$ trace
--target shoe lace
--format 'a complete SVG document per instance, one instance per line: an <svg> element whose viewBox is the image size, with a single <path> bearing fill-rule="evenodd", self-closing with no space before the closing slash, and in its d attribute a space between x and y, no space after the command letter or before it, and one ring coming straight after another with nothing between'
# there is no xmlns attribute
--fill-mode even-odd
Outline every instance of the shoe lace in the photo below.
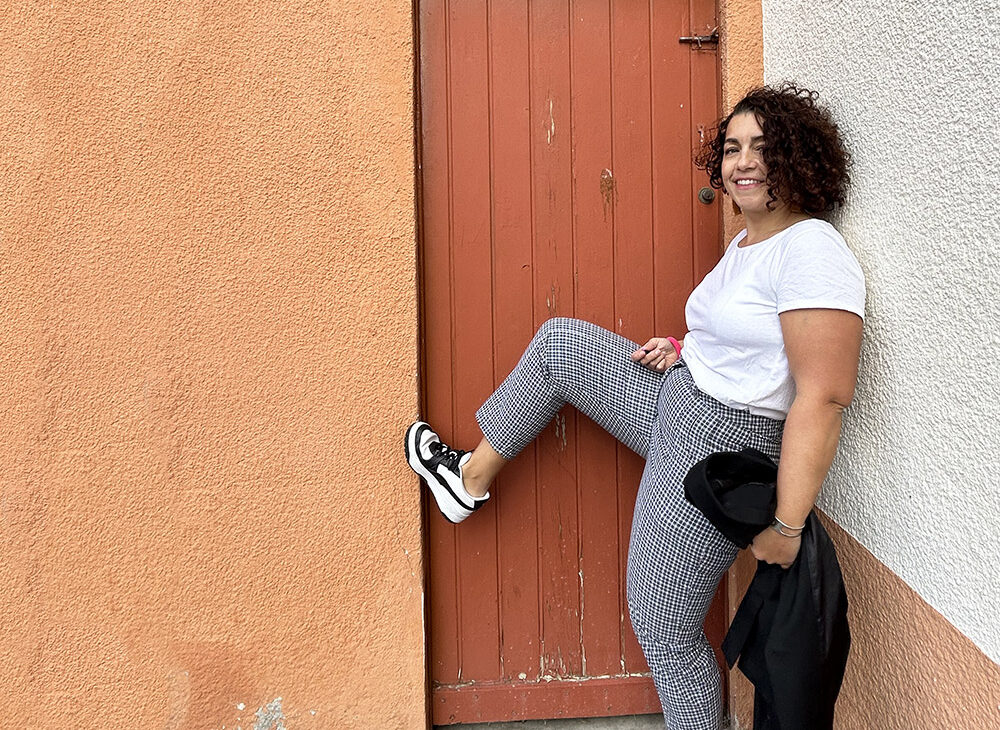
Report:
<svg viewBox="0 0 1000 730"><path fill-rule="evenodd" d="M434 461L439 464L443 464L447 468L457 473L460 460L467 452L450 448L445 444L438 442L429 445L429 449L434 455Z"/></svg>

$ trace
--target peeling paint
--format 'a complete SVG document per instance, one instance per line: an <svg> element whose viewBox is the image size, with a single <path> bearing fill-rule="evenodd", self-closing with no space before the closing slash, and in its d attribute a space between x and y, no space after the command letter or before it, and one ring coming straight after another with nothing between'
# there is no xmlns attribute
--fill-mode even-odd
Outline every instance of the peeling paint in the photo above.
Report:
<svg viewBox="0 0 1000 730"><path fill-rule="evenodd" d="M556 315L557 303L557 291L554 283L550 285L550 290L548 295L546 298L546 305L549 317L552 317Z"/></svg>
<svg viewBox="0 0 1000 730"><path fill-rule="evenodd" d="M616 182L610 169L605 168L600 175L600 190L603 201L603 210L604 220L606 223L609 208L613 211L617 196Z"/></svg>
<svg viewBox="0 0 1000 730"><path fill-rule="evenodd" d="M553 109L553 101L550 97L549 104L549 124L546 132L547 136L547 144L551 145L553 139L555 135L555 127Z"/></svg>
<svg viewBox="0 0 1000 730"><path fill-rule="evenodd" d="M559 676L552 674L540 675L537 679L525 681L527 685L538 685L556 680L578 684L630 678L648 678L652 676L650 672L625 672L624 667L622 672L618 674L605 674L588 676L568 675ZM476 682L467 682L460 684L435 682L433 685L434 689L459 689L474 686ZM518 679L526 680L526 674L522 672L518 675Z"/></svg>
<svg viewBox="0 0 1000 730"><path fill-rule="evenodd" d="M620 653L620 665L623 675L626 671L625 656L623 649ZM620 626L624 627L625 617L624 613L620 613Z"/></svg>
<svg viewBox="0 0 1000 730"><path fill-rule="evenodd" d="M284 724L285 718L282 708L282 697L276 697L275 699L258 709L256 713L256 720L252 730L288 730Z"/></svg>
<svg viewBox="0 0 1000 730"><path fill-rule="evenodd" d="M557 442L557 450L564 451L567 449L566 424L566 418L564 414L559 412L553 420Z"/></svg>

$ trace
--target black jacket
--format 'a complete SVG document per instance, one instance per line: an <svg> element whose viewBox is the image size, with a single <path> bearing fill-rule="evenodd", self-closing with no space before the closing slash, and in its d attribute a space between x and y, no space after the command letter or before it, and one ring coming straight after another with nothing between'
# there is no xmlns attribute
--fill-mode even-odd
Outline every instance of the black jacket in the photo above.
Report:
<svg viewBox="0 0 1000 730"><path fill-rule="evenodd" d="M737 611L722 648L730 668L739 657L739 668L755 686L754 730L832 730L835 702L842 682L850 646L850 635L847 620L847 598L834 546L815 513L809 513L798 557L788 570L758 560L757 571ZM736 472L743 463L753 479L759 475L761 453L750 449L740 453L717 454L695 466L685 483L687 493L700 494L699 501L705 503L704 489L719 489L721 483L738 492L743 487L719 480L704 479L705 475ZM770 509L769 525L774 513L774 483L769 493L752 480L746 492L763 509ZM747 505L731 495L727 501L742 505L738 511L721 509L726 520L734 520ZM747 529L760 531L759 520ZM715 524L720 515L705 514ZM732 523L722 520L728 530L734 530Z"/></svg>

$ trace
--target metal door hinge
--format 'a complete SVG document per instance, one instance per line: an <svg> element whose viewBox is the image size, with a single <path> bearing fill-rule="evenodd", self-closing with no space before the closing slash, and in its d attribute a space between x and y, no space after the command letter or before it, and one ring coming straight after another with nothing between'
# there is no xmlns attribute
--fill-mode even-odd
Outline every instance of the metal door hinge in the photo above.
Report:
<svg viewBox="0 0 1000 730"><path fill-rule="evenodd" d="M696 45L698 49L702 48L703 44L710 44L717 45L719 40L718 27L715 27L706 35L689 36L679 37L679 42Z"/></svg>

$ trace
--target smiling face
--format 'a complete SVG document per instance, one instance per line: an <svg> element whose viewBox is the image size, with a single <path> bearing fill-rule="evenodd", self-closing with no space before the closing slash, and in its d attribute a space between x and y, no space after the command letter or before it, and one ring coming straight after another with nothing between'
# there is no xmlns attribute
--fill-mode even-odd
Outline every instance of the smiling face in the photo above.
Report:
<svg viewBox="0 0 1000 730"><path fill-rule="evenodd" d="M763 161L764 134L754 114L747 112L733 116L727 126L721 166L722 180L726 191L746 215L765 214L772 212L767 209L769 198L767 190L767 167ZM775 205L781 206L780 199Z"/></svg>

